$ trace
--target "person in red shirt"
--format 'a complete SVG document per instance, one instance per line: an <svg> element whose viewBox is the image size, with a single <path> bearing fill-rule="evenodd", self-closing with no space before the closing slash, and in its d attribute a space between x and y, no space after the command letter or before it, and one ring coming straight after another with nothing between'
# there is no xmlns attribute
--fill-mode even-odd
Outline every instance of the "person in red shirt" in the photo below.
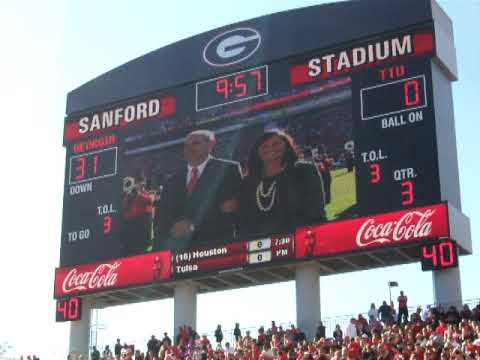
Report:
<svg viewBox="0 0 480 360"><path fill-rule="evenodd" d="M138 170L133 177L125 178L124 180L123 215L124 221L121 233L121 241L122 255L127 256L141 253L147 251L148 247L152 245L152 238L155 195L146 189L146 178L143 172ZM105 223L104 231L108 230Z"/></svg>
<svg viewBox="0 0 480 360"><path fill-rule="evenodd" d="M442 320L440 320L438 325L435 330L435 333L441 336L443 336L445 332L447 329L447 327L444 321Z"/></svg>
<svg viewBox="0 0 480 360"><path fill-rule="evenodd" d="M414 347L414 349L411 358L412 360L423 360L424 356L424 350L420 342L417 342ZM413 356L413 359L412 358Z"/></svg>
<svg viewBox="0 0 480 360"><path fill-rule="evenodd" d="M280 350L278 355L277 358L279 360L288 360L288 356L286 352L284 350Z"/></svg>
<svg viewBox="0 0 480 360"><path fill-rule="evenodd" d="M423 324L421 320L419 320L415 322L412 327L412 331L415 337L417 334L421 334L423 328Z"/></svg>
<svg viewBox="0 0 480 360"><path fill-rule="evenodd" d="M206 334L202 335L202 337L200 341L202 346L206 346L210 345L210 342L206 335L204 335Z"/></svg>
<svg viewBox="0 0 480 360"><path fill-rule="evenodd" d="M398 316L397 321L399 325L402 321L402 316L403 318L403 322L406 323L408 322L408 308L407 303L408 299L406 295L405 296L403 291L400 291L400 297L399 295L397 299L398 301Z"/></svg>
<svg viewBox="0 0 480 360"><path fill-rule="evenodd" d="M360 349L361 351L360 342L361 338L357 336L357 337L351 339L350 342L347 346L347 350L348 358L351 359L360 359Z"/></svg>
<svg viewBox="0 0 480 360"><path fill-rule="evenodd" d="M327 153L323 154L318 154L318 149L317 153L313 152L314 161L321 176L323 181L325 194L325 204L329 204L331 201L331 185L332 181L331 170L330 170L334 163L334 158L329 157Z"/></svg>

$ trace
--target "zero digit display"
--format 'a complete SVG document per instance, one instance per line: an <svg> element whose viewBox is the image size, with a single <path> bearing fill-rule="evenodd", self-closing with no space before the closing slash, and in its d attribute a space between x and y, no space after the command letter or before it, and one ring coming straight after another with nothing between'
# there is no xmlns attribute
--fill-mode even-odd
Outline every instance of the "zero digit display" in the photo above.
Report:
<svg viewBox="0 0 480 360"><path fill-rule="evenodd" d="M457 245L454 241L450 240L445 240L440 242L422 246L422 256L421 261L422 271L442 270L445 269L458 267L458 250Z"/></svg>
<svg viewBox="0 0 480 360"><path fill-rule="evenodd" d="M81 298L75 297L69 297L71 298L60 299L56 301L56 322L74 321L81 320L82 316L82 303Z"/></svg>
<svg viewBox="0 0 480 360"><path fill-rule="evenodd" d="M415 77L399 80L361 89L361 102L362 120L367 120L388 115L392 115L404 111L423 108L427 106L425 76L421 75Z"/></svg>
<svg viewBox="0 0 480 360"><path fill-rule="evenodd" d="M199 111L253 98L268 94L268 66L264 66L255 68L209 80L196 83L196 109Z"/></svg>

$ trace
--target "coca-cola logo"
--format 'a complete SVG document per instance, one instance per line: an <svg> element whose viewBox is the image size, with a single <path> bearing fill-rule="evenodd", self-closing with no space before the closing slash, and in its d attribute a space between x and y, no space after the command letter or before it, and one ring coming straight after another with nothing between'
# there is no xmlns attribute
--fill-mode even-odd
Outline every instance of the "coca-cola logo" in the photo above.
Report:
<svg viewBox="0 0 480 360"><path fill-rule="evenodd" d="M412 239L423 238L429 237L432 232L432 221L429 220L435 212L435 210L428 209L423 212L421 211L412 211L404 214L400 219L382 223L376 223L374 218L371 218L365 221L359 229L356 236L356 242L357 246L362 247L368 246L374 243L381 243L405 241Z"/></svg>
<svg viewBox="0 0 480 360"><path fill-rule="evenodd" d="M77 268L74 268L68 272L63 281L62 286L63 293L70 293L74 291L84 291L88 290L112 287L116 284L118 275L116 271L121 264L120 262L115 262L112 264L100 264L93 271L79 272Z"/></svg>

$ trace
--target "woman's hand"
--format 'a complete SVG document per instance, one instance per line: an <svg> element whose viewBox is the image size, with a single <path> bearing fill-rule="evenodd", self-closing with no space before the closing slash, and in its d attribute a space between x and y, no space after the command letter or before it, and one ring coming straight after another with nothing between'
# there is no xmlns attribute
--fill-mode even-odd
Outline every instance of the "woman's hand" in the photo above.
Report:
<svg viewBox="0 0 480 360"><path fill-rule="evenodd" d="M238 211L239 207L239 203L237 199L230 199L223 202L220 207L221 211L225 213L232 213Z"/></svg>

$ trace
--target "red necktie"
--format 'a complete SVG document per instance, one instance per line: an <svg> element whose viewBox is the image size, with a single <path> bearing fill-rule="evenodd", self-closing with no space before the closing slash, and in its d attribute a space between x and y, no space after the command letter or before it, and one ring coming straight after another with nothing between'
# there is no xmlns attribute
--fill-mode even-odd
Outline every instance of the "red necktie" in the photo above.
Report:
<svg viewBox="0 0 480 360"><path fill-rule="evenodd" d="M192 166L190 179L187 185L187 194L190 195L191 195L198 181L198 169L197 167L193 167Z"/></svg>

